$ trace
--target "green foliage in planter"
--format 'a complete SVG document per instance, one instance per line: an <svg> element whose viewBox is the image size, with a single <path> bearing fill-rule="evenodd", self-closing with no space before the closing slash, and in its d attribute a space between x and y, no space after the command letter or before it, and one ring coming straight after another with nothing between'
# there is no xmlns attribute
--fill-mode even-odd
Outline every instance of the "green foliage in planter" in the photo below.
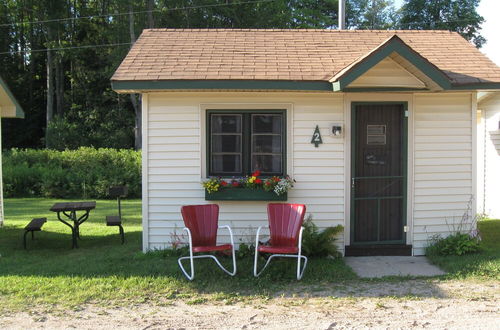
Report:
<svg viewBox="0 0 500 330"><path fill-rule="evenodd" d="M426 249L426 255L436 255L447 256L454 255L459 256L467 254L479 252L480 250L479 238L470 236L472 235L461 233L455 233L451 235L444 238L436 236L431 239L431 243Z"/></svg>
<svg viewBox="0 0 500 330"><path fill-rule="evenodd" d="M43 197L66 198L107 198L107 191L109 186L123 184L128 186L130 198L141 196L141 152L129 150L81 148L76 150L57 151L53 150L23 150L13 149L3 153L3 176L5 197Z"/></svg>
<svg viewBox="0 0 500 330"><path fill-rule="evenodd" d="M311 214L309 215L303 224L304 228L302 239L302 253L309 257L325 257L330 256L337 257L342 256L335 243L337 234L341 233L344 229L342 225L338 225L334 227L329 227L320 232L317 226L313 223Z"/></svg>

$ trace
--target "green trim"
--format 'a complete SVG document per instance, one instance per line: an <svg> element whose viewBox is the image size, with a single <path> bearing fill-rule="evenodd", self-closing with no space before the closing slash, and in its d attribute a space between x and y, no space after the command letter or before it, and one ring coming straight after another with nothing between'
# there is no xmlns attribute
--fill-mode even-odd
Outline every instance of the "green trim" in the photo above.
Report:
<svg viewBox="0 0 500 330"><path fill-rule="evenodd" d="M425 88L415 88L393 87L376 87L372 88L366 87L358 88L346 88L341 91L346 92L416 92L429 91L429 89Z"/></svg>
<svg viewBox="0 0 500 330"><path fill-rule="evenodd" d="M473 90L492 89L496 89L500 90L500 83L477 83L477 84L457 85L452 86L452 90Z"/></svg>
<svg viewBox="0 0 500 330"><path fill-rule="evenodd" d="M224 188L224 189L211 193L205 192L205 200L220 200L243 201L287 201L287 193L281 195L277 195L271 191L266 191L262 189L240 188Z"/></svg>
<svg viewBox="0 0 500 330"><path fill-rule="evenodd" d="M7 85L1 77L0 78L0 86L3 88L13 104L14 104L16 111L15 118L25 118L25 115L23 110L21 106L10 90Z"/></svg>
<svg viewBox="0 0 500 330"><path fill-rule="evenodd" d="M391 53L395 52L407 60L438 85L445 90L451 89L451 82L442 71L407 45L397 36L393 36L393 37L363 60L356 64L340 77L337 81L333 83L333 87L334 91L343 91L351 83L381 61L389 56Z"/></svg>
<svg viewBox="0 0 500 330"><path fill-rule="evenodd" d="M351 191L350 195L351 199L350 208L350 246L354 246L370 244L379 244L383 245L390 244L406 244L406 233L404 232L404 228L407 224L407 210L408 168L408 118L405 114L408 109L408 102L400 101L389 101L385 102L351 102ZM403 199L402 214L403 219L401 228L402 240L381 241L359 242L354 242L355 224L355 200L369 199L367 198L355 198L355 191L352 184L353 179L358 179L355 175L355 169L356 135L357 131L356 120L356 106L361 105L393 105L398 104L403 106L403 123L402 127L403 131L402 153L403 161L402 167L403 172L403 176L390 176L386 178L402 178L403 184L403 193L402 197L397 196L382 197L376 199L392 199L401 198ZM377 212L381 211L379 205ZM383 177L372 177L375 179Z"/></svg>
<svg viewBox="0 0 500 330"><path fill-rule="evenodd" d="M327 81L307 81L267 80L167 80L163 81L111 81L112 89L116 91L139 90L166 90L185 89L194 90L198 89L221 90L219 89L228 90L295 90L318 91L332 91L332 84Z"/></svg>
<svg viewBox="0 0 500 330"><path fill-rule="evenodd" d="M212 152L211 149L211 123L210 116L213 114L229 114L242 115L242 173L237 173L233 175L222 175L222 177L230 178L235 176L239 177L251 174L251 143L250 139L251 135L251 114L278 114L282 116L282 131L281 135L282 147L282 173L274 173L269 175L285 176L287 172L287 113L286 109L207 109L206 114L206 170L207 176L221 176L221 174L212 174L211 161L210 157Z"/></svg>

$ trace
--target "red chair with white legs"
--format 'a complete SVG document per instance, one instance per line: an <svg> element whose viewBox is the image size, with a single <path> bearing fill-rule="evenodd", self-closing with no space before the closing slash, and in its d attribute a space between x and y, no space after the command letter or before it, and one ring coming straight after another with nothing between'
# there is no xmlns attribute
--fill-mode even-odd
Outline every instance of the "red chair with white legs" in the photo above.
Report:
<svg viewBox="0 0 500 330"><path fill-rule="evenodd" d="M286 257L297 258L297 280L301 279L307 264L307 257L301 255L302 237L303 228L302 226L306 210L306 206L302 204L272 203L268 205L268 217L270 233L270 238L269 245L259 245L259 238L260 232L263 226L259 227L256 235L254 267L254 276L258 277L269 264L273 257ZM258 273L257 269L259 252L271 254L264 266ZM305 261L301 269L301 261Z"/></svg>
<svg viewBox="0 0 500 330"><path fill-rule="evenodd" d="M189 280L193 280L194 276L194 259L205 258L212 258L223 271L232 276L236 275L236 262L233 235L231 228L226 225L222 226L218 226L219 206L215 204L209 204L205 205L193 205L183 206L181 209L182 216L186 227L183 229L187 232L189 241L189 256L179 258L178 263L183 273ZM194 253L213 252L218 251L232 251L233 271L231 272L222 266L218 259L213 255L194 255ZM229 231L231 244L216 245L218 229L226 229ZM191 271L189 275L182 264L182 260L190 259Z"/></svg>

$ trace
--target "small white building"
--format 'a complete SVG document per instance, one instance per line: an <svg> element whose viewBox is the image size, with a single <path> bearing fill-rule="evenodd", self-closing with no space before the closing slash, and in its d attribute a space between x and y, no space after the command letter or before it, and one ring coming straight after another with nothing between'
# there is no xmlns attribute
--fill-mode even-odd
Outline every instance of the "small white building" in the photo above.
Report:
<svg viewBox="0 0 500 330"><path fill-rule="evenodd" d="M0 78L0 118L24 118L24 113L21 107L1 77ZM4 218L3 195L2 165L2 157L1 152L2 148L1 141L1 124L0 126L0 227L3 223Z"/></svg>
<svg viewBox="0 0 500 330"><path fill-rule="evenodd" d="M478 199L478 212L494 219L500 219L500 92L487 92L479 94L478 109Z"/></svg>
<svg viewBox="0 0 500 330"><path fill-rule="evenodd" d="M325 30L194 30L158 29L144 31L112 78L112 86L118 93L137 93L142 94L143 137L143 251L168 247L177 240L183 226L179 207L188 204L219 203L221 222L231 224L239 242L252 242L256 227L267 223L266 200L260 201L255 192L230 188L208 195L200 183L210 177L240 177L259 169L263 175L292 176L297 182L282 200L306 204L308 212L320 228L342 224L345 229L339 243L346 255L422 255L430 237L436 234L447 235L452 229L452 223L460 220L477 189L477 129L478 91L500 91L500 69L457 33L442 31L347 31ZM477 213L475 202L471 213ZM318 126L321 140L315 133Z"/></svg>

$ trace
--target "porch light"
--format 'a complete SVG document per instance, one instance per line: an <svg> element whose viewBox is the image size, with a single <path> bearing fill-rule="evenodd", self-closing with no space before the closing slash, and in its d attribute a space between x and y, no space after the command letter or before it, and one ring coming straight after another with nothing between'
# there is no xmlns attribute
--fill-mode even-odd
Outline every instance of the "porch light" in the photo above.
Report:
<svg viewBox="0 0 500 330"><path fill-rule="evenodd" d="M343 132L341 124L333 124L331 130L331 134L335 137L341 137Z"/></svg>

